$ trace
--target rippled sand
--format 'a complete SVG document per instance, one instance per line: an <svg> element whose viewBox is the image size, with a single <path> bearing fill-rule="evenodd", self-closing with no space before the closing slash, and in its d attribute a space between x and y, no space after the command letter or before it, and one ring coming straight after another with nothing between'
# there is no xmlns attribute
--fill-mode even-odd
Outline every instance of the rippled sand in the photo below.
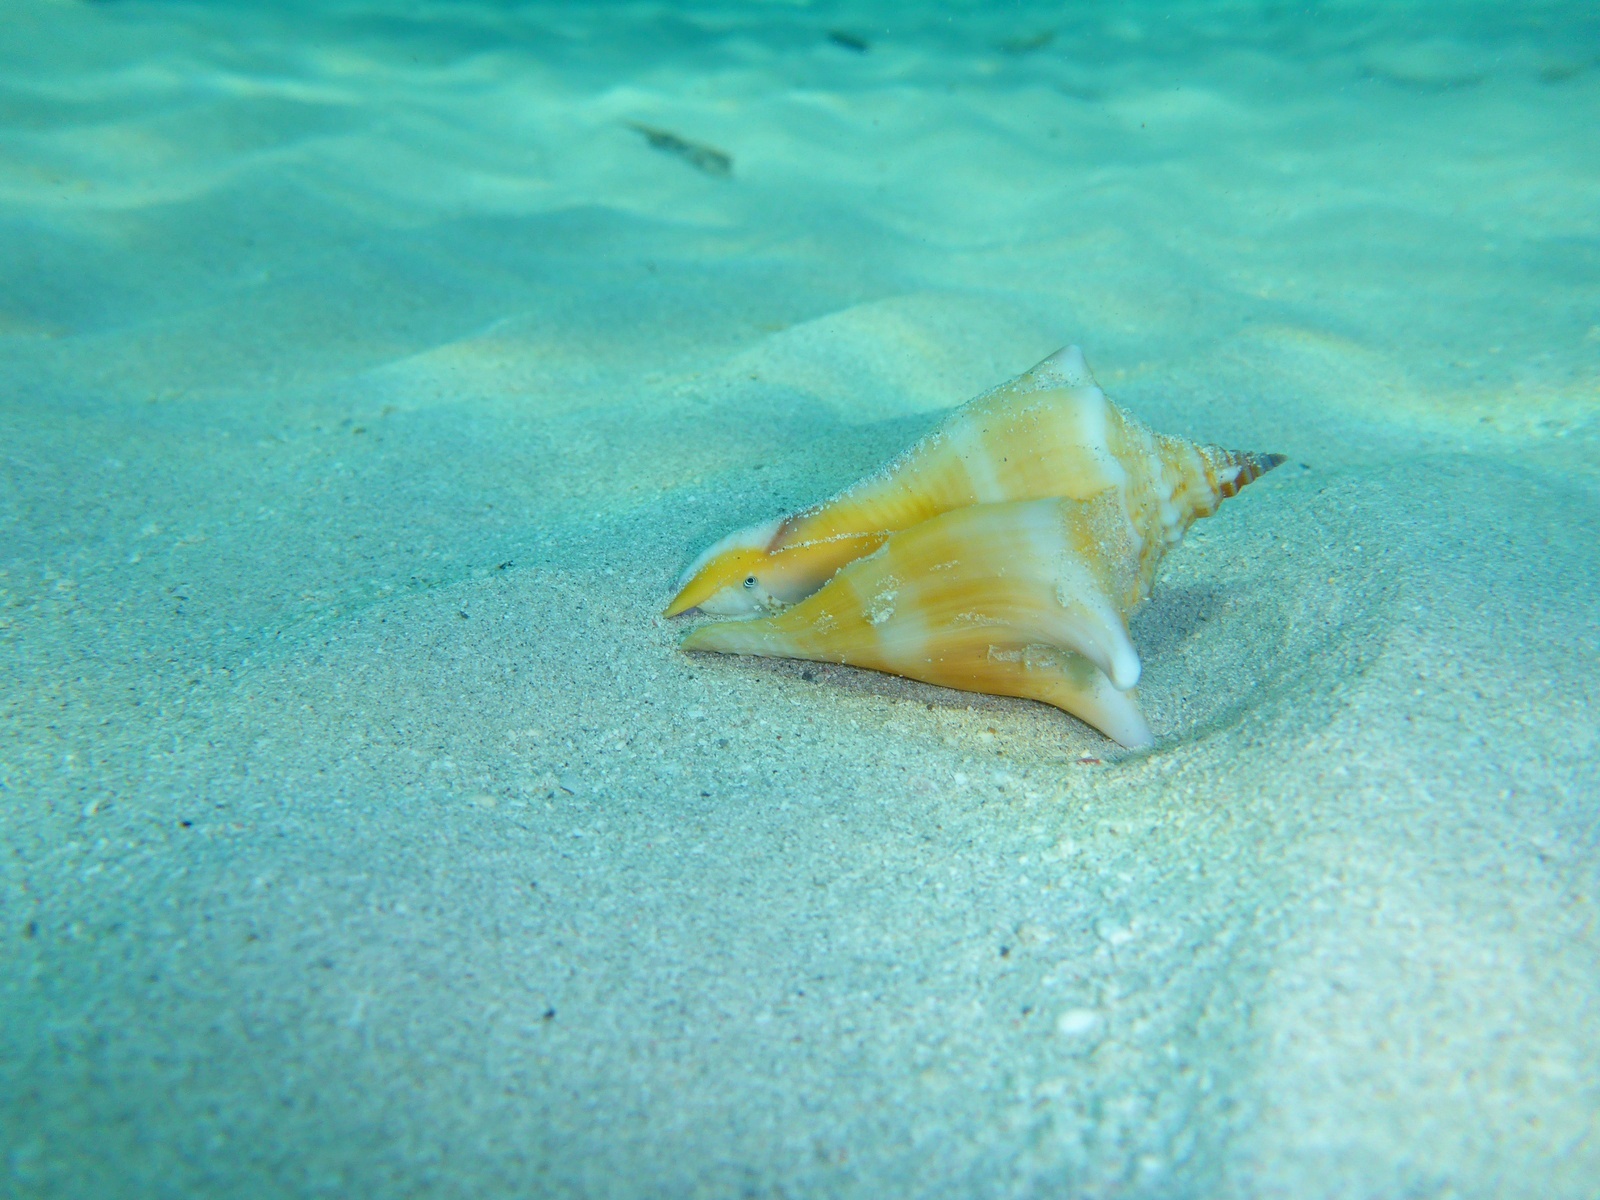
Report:
<svg viewBox="0 0 1600 1200"><path fill-rule="evenodd" d="M15 1196L700 1196L1587 1197L1600 1177L1600 929L1596 911L1600 599L1600 29L1584 5L1162 6L708 4L13 4L0 25L0 1191ZM1292 456L1192 535L1134 625L1157 750L1132 757L1059 712L829 667L682 656L660 611L683 564L727 529L818 498L887 458L955 402L1079 341L1111 394L1158 429ZM638 124L731 159L685 154Z"/></svg>

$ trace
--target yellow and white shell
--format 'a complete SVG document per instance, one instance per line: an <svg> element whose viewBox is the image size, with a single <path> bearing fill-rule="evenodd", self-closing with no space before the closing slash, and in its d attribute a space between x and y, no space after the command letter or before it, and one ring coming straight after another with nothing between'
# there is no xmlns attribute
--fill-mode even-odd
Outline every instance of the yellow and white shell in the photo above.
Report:
<svg viewBox="0 0 1600 1200"><path fill-rule="evenodd" d="M880 470L814 507L732 533L705 551L686 569L666 616L697 608L715 615L742 615L792 604L811 594L846 564L876 550L892 534L958 508L1040 498L1089 499L1108 489L1118 491L1148 536L1175 541L1185 524L1275 465L1279 459L1231 451L1154 433L1113 404L1096 384L1077 346L1061 349L1024 374L962 405L933 431Z"/></svg>
<svg viewBox="0 0 1600 1200"><path fill-rule="evenodd" d="M1128 636L1126 616L1148 590L1145 557L1159 558L1166 544L1140 535L1116 492L1107 490L1091 501L1048 500L976 505L950 511L891 536L877 551L844 567L827 585L796 605L770 616L709 623L690 632L682 648L828 661L892 673L956 689L1029 697L1073 713L1129 747L1147 746L1154 740L1130 693L1140 674L1140 662Z"/></svg>
<svg viewBox="0 0 1600 1200"><path fill-rule="evenodd" d="M667 614L697 607L716 614L769 614L703 625L682 640L684 649L830 661L883 671L958 689L1033 698L1073 713L1127 747L1148 747L1154 738L1132 695L1142 669L1128 632L1128 616L1149 594L1161 559L1196 519L1213 514L1221 501L1282 461L1281 456L1231 451L1153 432L1112 404L1094 383L1078 349L1069 346L1013 381L971 401L886 467L814 508L729 535L693 564Z"/></svg>

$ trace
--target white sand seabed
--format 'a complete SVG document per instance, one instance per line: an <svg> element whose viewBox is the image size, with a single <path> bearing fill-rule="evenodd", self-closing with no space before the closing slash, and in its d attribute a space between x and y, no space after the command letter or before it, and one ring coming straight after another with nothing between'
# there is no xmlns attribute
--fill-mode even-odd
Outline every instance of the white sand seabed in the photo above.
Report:
<svg viewBox="0 0 1600 1200"><path fill-rule="evenodd" d="M1591 1197L1600 1166L1597 702L1600 698L1600 37L1583 5L1342 5L1313 19L1265 7L424 4L279 7L10 2L0 38L0 1195ZM1160 430L1291 456L1173 553L1134 631L1156 751L1130 756L1058 711L826 666L681 655L660 610L682 565L721 532L819 498L888 458L957 401L1079 341L1111 395ZM730 153L729 179L652 149L632 120Z"/></svg>

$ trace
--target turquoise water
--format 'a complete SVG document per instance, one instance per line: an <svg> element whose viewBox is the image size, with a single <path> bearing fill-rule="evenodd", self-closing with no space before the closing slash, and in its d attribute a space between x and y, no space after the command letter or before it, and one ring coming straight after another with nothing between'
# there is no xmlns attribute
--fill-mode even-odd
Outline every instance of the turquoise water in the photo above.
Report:
<svg viewBox="0 0 1600 1200"><path fill-rule="evenodd" d="M1586 4L155 3L0 0L0 1194L20 1196L1588 1197L1600 1175L1600 950L1596 906L1600 661L1600 17ZM728 530L814 502L878 466L959 402L1076 342L1110 395L1160 431L1290 456L1175 550L1132 629L1155 750L1132 755L1056 710L829 666L682 655L661 610L693 555Z"/></svg>

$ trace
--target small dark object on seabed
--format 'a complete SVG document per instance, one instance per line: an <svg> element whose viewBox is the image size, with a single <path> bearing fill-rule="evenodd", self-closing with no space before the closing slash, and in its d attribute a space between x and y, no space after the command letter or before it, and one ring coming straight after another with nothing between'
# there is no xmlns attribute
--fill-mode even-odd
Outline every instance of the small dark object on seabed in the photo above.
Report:
<svg viewBox="0 0 1600 1200"><path fill-rule="evenodd" d="M634 122L628 122L629 126L644 136L652 148L678 157L695 168L707 174L719 177L731 176L732 164L731 156L710 146L689 141L671 132Z"/></svg>
<svg viewBox="0 0 1600 1200"><path fill-rule="evenodd" d="M1054 40L1054 30L1044 30L1033 34L1010 38L998 43L999 48L1007 53L1024 54L1044 48Z"/></svg>
<svg viewBox="0 0 1600 1200"><path fill-rule="evenodd" d="M829 30L826 35L832 43L858 53L865 53L869 51L870 45L865 39L843 30Z"/></svg>

